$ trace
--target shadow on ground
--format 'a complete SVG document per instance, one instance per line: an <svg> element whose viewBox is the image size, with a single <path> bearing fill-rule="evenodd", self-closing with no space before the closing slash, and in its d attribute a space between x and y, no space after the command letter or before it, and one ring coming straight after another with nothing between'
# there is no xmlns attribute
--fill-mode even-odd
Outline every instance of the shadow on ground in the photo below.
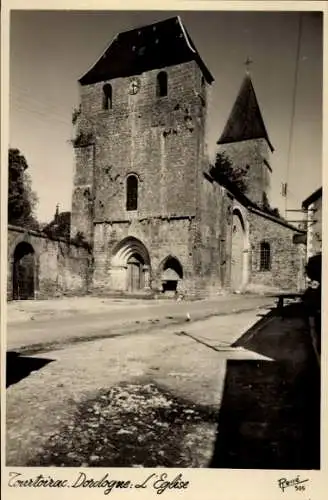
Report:
<svg viewBox="0 0 328 500"><path fill-rule="evenodd" d="M319 366L315 358L306 322L302 315L302 306L293 304L284 308L283 318L275 311L271 311L235 342L234 347L241 347L268 357L273 361L234 359L227 360L227 366L225 384L218 423L217 437L210 467L215 468L294 469L320 469L320 373Z"/></svg>
<svg viewBox="0 0 328 500"><path fill-rule="evenodd" d="M31 372L39 370L54 360L50 359L21 356L17 352L9 351L6 356L6 386L7 388L12 385L17 383L21 380L29 376Z"/></svg>

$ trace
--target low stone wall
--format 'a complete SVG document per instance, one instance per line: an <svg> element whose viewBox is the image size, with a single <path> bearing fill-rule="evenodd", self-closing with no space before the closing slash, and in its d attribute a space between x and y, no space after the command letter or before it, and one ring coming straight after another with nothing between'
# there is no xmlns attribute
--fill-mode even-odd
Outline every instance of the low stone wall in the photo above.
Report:
<svg viewBox="0 0 328 500"><path fill-rule="evenodd" d="M40 232L33 231L14 226L8 226L8 261L7 284L7 296L8 300L13 300L13 274L15 259L15 251L21 243L29 244L33 250L34 262L34 298L44 299L64 295L83 295L88 291L91 269L91 257L86 248L68 242L62 239L56 239L50 238Z"/></svg>

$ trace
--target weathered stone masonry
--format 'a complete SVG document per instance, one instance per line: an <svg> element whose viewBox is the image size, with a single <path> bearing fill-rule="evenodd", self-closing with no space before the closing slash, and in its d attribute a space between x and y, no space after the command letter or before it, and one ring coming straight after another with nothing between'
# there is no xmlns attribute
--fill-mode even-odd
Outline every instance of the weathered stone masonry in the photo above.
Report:
<svg viewBox="0 0 328 500"><path fill-rule="evenodd" d="M13 226L8 226L8 261L7 294L8 301L14 298L47 298L62 295L70 295L83 294L87 292L90 275L90 255L86 249L59 239L52 239L39 232L27 230ZM21 290L21 295L14 288L19 285L14 278L15 266L19 265L18 259L23 260L26 255L31 256L30 260L22 267L23 277L19 286L24 287L24 278L31 278L26 290Z"/></svg>
<svg viewBox="0 0 328 500"><path fill-rule="evenodd" d="M103 56L80 80L81 109L77 125L76 164L72 211L72 236L82 233L93 247L94 266L93 290L113 291L162 290L165 284L163 274L168 273L181 291L195 295L208 295L226 289L244 291L249 289L259 291L300 287L302 261L299 247L293 246L293 234L298 230L272 217L267 217L261 206L270 198L270 155L273 151L249 75L245 78L226 126L218 142L218 150L226 155L233 165L244 170L246 192L241 196L221 185L212 175L206 152L206 142L208 90L213 78L201 59L179 18L173 19L120 34L105 52ZM137 194L136 208L128 209L128 176L133 176ZM260 265L263 242L270 254L268 268L263 270ZM159 84L164 81L164 91Z"/></svg>
<svg viewBox="0 0 328 500"><path fill-rule="evenodd" d="M161 289L161 274L164 270L163 263L170 258L176 259L183 271L183 284L190 292L196 287L195 281L199 268L202 264L198 242L200 235L199 195L205 144L206 82L203 72L197 62L189 56L178 65L165 65L160 68L138 73L137 78L122 76L81 85L81 112L77 128L77 136L92 137L93 144L77 149L77 158L72 217L72 236L79 231L84 233L94 246L94 268L93 289L126 289L125 273L129 252L125 260L117 261L115 254L120 242L126 241L127 247L132 247L133 238L138 240L145 251L147 279L147 287ZM138 178L138 211L126 211L126 178L132 174ZM112 100L108 109L103 109L103 88L110 82ZM167 80L167 92L158 96L158 80L160 72L165 73ZM130 86L134 83L138 85L138 93L129 92ZM91 203L85 199L91 191L93 195ZM93 147L94 153L92 166L90 152Z"/></svg>
<svg viewBox="0 0 328 500"><path fill-rule="evenodd" d="M229 119L219 141L219 150L228 156L233 165L244 170L246 191L242 197L222 186L211 174L206 149L208 90L214 79L204 64L179 18L173 18L159 23L119 34L95 65L80 80L81 109L76 126L76 169L73 193L71 235L82 233L93 247L94 269L92 287L94 291L136 291L163 290L168 283L189 294L206 295L225 289L244 291L294 288L299 287L302 263L298 248L292 245L292 236L298 230L264 214L262 204L269 199L271 170L269 155L273 151L249 75L245 78ZM268 268L263 270L259 264L263 241L271 254ZM129 199L129 182L131 178L136 191Z"/></svg>
<svg viewBox="0 0 328 500"><path fill-rule="evenodd" d="M304 234L283 220L267 213L270 196L271 173L270 156L274 150L265 127L251 78L246 74L225 127L218 141L218 152L227 157L233 168L243 172L244 192L222 179L207 157L208 95L214 79L202 60L180 19L178 17L119 34L96 63L80 80L80 108L75 125L75 167L71 219L71 241L84 243L75 244L37 232L10 226L8 234L8 299L46 298L66 294L126 292L178 292L199 297L220 293L225 290L262 292L285 289L298 289L304 286L305 246L292 243Z"/></svg>

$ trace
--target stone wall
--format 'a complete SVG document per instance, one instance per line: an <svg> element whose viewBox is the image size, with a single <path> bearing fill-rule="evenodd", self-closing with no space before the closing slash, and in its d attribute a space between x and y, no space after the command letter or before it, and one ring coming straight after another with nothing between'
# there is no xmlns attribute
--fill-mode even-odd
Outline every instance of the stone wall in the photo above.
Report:
<svg viewBox="0 0 328 500"><path fill-rule="evenodd" d="M149 255L151 271L151 289L160 291L161 287L160 276L161 264L167 256L172 256L177 258L182 266L184 278L183 282L188 291L193 282L192 238L193 218L175 218L169 219L153 218L124 223L111 223L95 224L95 246L94 251L95 257L93 283L93 290L109 291L116 288L112 278L112 261L116 248L125 238L132 237L140 241L145 247ZM124 282L121 286L124 290Z"/></svg>
<svg viewBox="0 0 328 500"><path fill-rule="evenodd" d="M90 164L88 147L77 151L76 183L82 187L75 190L72 219L73 230L84 232L88 222L88 206L83 198L83 190L90 180L90 174L83 174L85 168L93 171L94 270L93 288L107 290L123 285L113 278L112 261L116 246L127 237L137 238L145 247L150 257L152 288L160 287L159 271L161 262L169 255L176 257L182 265L184 273L183 284L191 294L195 287L196 276L204 274L202 270L206 263L206 256L202 255L197 245L201 217L197 212L199 204L200 173L203 166L205 145L206 85L198 64L193 61L161 69L167 73L168 89L167 95L159 97L156 93L158 70L152 70L130 78L120 78L81 87L81 112L77 126L77 134L92 135L94 142L94 166ZM128 174L134 174L138 180L138 210L127 210L126 182ZM112 102L107 110L103 110L103 85L110 83L112 90ZM139 85L139 90L135 95L129 92L131 83L136 77ZM206 238L202 233L201 240Z"/></svg>
<svg viewBox="0 0 328 500"><path fill-rule="evenodd" d="M95 142L95 167L94 176L95 190L94 221L99 222L130 219L131 214L126 212L126 176L133 172L139 179L138 217L161 216L191 216L195 214L196 186L199 161L203 153L200 149L201 137L204 133L204 120L205 106L199 95L203 92L201 72L196 62L189 62L181 65L164 68L168 76L168 96L156 97L156 80L159 70L152 70L137 76L141 86L136 96L129 93L130 78L118 78L110 81L112 88L112 107L107 110L102 110L102 97L104 82L81 87L81 113L76 131L85 135L92 134ZM86 161L78 158L77 170L83 169ZM78 223L73 220L72 225L78 229Z"/></svg>
<svg viewBox="0 0 328 500"><path fill-rule="evenodd" d="M72 216L72 234L79 232L86 234L93 245L94 268L93 279L93 291L125 290L124 269L128 269L129 258L140 251L143 263L142 273L147 266L147 282L153 290L161 289L161 264L169 255L178 259L183 269L182 287L188 295L212 295L233 287L254 290L288 289L296 287L300 272L299 250L293 244L293 230L241 206L237 238L232 236L234 211L239 204L229 192L204 174L209 166L206 157L206 142L208 89L198 64L194 61L161 69L167 73L168 95L159 96L156 92L159 70L150 70L133 77L117 78L80 87L81 109L76 128L77 136L85 140L76 150L76 169ZM235 166L243 169L247 186L246 196L260 206L263 202L263 193L269 198L271 170L269 145L265 139L252 139L222 146L218 151L225 152ZM127 178L132 173L138 180L138 201L136 210L127 210ZM272 258L271 270L263 272L259 268L259 246L262 238L270 243ZM110 84L111 96L108 109L103 108L104 87ZM116 258L124 242L128 242L124 257ZM232 262L232 247L238 261L234 268ZM242 279L237 278L240 271Z"/></svg>
<svg viewBox="0 0 328 500"><path fill-rule="evenodd" d="M195 280L195 290L198 295L215 295L222 292L224 287L229 283L230 277L231 231L232 207L233 201L224 188L202 173L199 188L198 209L195 227L193 250L193 257Z"/></svg>
<svg viewBox="0 0 328 500"><path fill-rule="evenodd" d="M91 243L93 238L94 198L94 145L88 145L90 146L75 147L75 168L73 186L72 202L71 221L71 237L74 238L79 233L83 234L86 240Z"/></svg>
<svg viewBox="0 0 328 500"><path fill-rule="evenodd" d="M35 231L26 231L19 227L9 226L8 231L8 263L7 286L7 296L10 301L13 296L13 276L14 254L15 250L20 243L24 242L29 244L33 248L35 268L35 298L48 298L63 295L71 295L86 294L90 277L90 256L86 249L59 239L52 239L42 234Z"/></svg>
<svg viewBox="0 0 328 500"><path fill-rule="evenodd" d="M248 217L249 223L250 253L250 268L248 289L254 291L269 291L292 290L298 290L304 287L304 250L303 245L297 245L293 243L293 236L297 231L283 224L276 222L265 216L258 213L249 211ZM270 270L261 271L260 266L260 247L261 241L269 242L271 262Z"/></svg>

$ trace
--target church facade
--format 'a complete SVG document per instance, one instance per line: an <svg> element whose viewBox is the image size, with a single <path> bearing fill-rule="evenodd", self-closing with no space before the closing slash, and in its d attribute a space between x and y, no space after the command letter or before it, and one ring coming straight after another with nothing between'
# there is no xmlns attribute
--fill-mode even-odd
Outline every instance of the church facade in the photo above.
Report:
<svg viewBox="0 0 328 500"><path fill-rule="evenodd" d="M179 292L189 295L206 296L228 290L241 292L299 289L303 284L304 253L302 247L293 243L293 236L300 231L267 209L271 172L270 159L273 149L266 130L250 76L246 75L226 126L218 141L218 152L243 176L244 190L239 189L231 182L223 182L219 167L210 166L206 145L208 94L214 78L204 63L179 17L175 17L152 25L121 33L116 37L101 57L79 81L80 105L75 127L75 143L76 163L72 201L71 238L82 237L92 246L93 261L92 290L130 292Z"/></svg>

